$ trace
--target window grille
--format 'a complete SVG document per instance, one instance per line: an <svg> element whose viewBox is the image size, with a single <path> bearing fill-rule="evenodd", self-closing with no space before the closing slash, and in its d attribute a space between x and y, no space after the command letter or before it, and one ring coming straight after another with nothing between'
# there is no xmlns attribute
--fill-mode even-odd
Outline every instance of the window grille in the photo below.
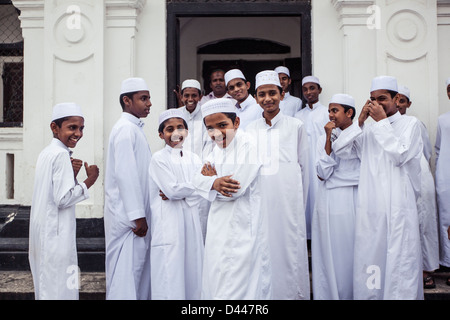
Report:
<svg viewBox="0 0 450 320"><path fill-rule="evenodd" d="M19 11L11 4L1 0L0 5L0 72L1 76L0 81L0 127L21 127L23 122L23 40L21 32L19 17Z"/></svg>

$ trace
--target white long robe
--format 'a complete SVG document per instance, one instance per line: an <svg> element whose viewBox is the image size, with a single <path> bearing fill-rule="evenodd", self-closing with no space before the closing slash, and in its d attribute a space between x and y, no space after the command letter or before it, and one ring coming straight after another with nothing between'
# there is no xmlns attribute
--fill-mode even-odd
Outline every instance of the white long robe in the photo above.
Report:
<svg viewBox="0 0 450 320"><path fill-rule="evenodd" d="M360 161L356 152L345 159L338 158L334 153L335 143L332 144L333 151L329 156L325 150L326 134L319 137L316 151L317 155L316 172L323 180L319 182L315 209L312 221L312 232L311 251L313 296L315 300L353 300L353 281L354 241L357 195L359 179ZM357 137L361 132L355 123L344 130L336 129L337 138L336 143L341 135Z"/></svg>
<svg viewBox="0 0 450 320"><path fill-rule="evenodd" d="M358 154L361 160L361 167L358 194L358 204L355 228L354 299L361 300L375 299L396 300L423 299L422 257L416 200L420 191L420 160L423 149L419 124L417 118L401 116L399 112L392 116L372 124L365 124L363 132L355 141Z"/></svg>
<svg viewBox="0 0 450 320"><path fill-rule="evenodd" d="M438 117L438 123L435 147L436 157L436 169L435 178L437 199L439 214L439 225L440 247L440 264L444 266L450 267L450 242L447 231L450 225L450 171L447 166L450 162L450 111Z"/></svg>
<svg viewBox="0 0 450 320"><path fill-rule="evenodd" d="M302 101L300 98L293 96L288 92L286 92L283 99L280 103L280 109L283 114L290 116L295 117L295 114L302 109Z"/></svg>
<svg viewBox="0 0 450 320"><path fill-rule="evenodd" d="M150 174L150 188L152 216L151 221L151 267L152 300L196 300L201 298L201 280L204 246L199 217L199 207L200 201L207 201L198 196L192 183L193 175L202 169L202 162L197 155L183 149L182 157L179 149L174 149L166 145L165 148L155 153L152 158L149 170ZM159 195L160 189L170 200L163 200Z"/></svg>
<svg viewBox="0 0 450 320"><path fill-rule="evenodd" d="M423 271L433 271L439 268L439 241L438 218L436 198L435 183L430 166L430 160L432 153L432 149L427 130L423 123L419 121L423 145L423 154L421 158L421 191L417 201L422 249L423 261Z"/></svg>
<svg viewBox="0 0 450 320"><path fill-rule="evenodd" d="M236 108L235 108L237 116L240 118L240 127L241 131L246 129L246 126L253 121L262 117L263 110L252 95L249 94L246 100L241 103L236 103Z"/></svg>
<svg viewBox="0 0 450 320"><path fill-rule="evenodd" d="M105 176L105 203L104 212L106 255L105 267L106 275L106 299L111 300L143 300L150 299L150 232L144 237L139 237L133 233L132 229L136 226L134 220L145 217L150 229L150 207L148 170L151 159L151 152L139 119L130 114L124 112L111 131L107 153Z"/></svg>
<svg viewBox="0 0 450 320"><path fill-rule="evenodd" d="M324 134L324 127L329 121L328 108L319 102L314 104L312 110L308 105L295 114L295 117L299 119L304 123L309 140L309 149L313 152L310 152L309 167L310 165L310 173L315 173L316 153L312 150L315 150L318 138L320 136ZM319 181L316 174L309 174L310 183L309 181L308 195L305 212L308 239L311 239L311 222L314 209L316 193Z"/></svg>
<svg viewBox="0 0 450 320"><path fill-rule="evenodd" d="M54 138L49 145L41 152L37 161L30 217L29 242L29 261L32 274L36 300L75 300L79 298L77 249L76 248L76 227L75 204L89 197L87 188L84 183L78 184L74 178L74 173L70 158L70 150L59 140Z"/></svg>
<svg viewBox="0 0 450 320"><path fill-rule="evenodd" d="M205 245L202 287L202 299L256 300L271 299L271 272L267 230L267 218L263 215L261 210L260 177L261 163L256 157L256 147L245 133L239 130L229 146L224 149L216 147L207 159L210 163L214 165L218 176L206 177L198 173L194 178L194 183L198 192L206 199L212 201L208 221L208 229ZM230 198L224 197L216 191L211 189L215 179L232 174L235 180L240 182L240 189Z"/></svg>
<svg viewBox="0 0 450 320"><path fill-rule="evenodd" d="M214 147L214 142L210 139L203 121L200 103L199 103L194 111L191 113L184 107L181 108L185 116L188 126L188 135L183 145L183 150L188 150L194 153L203 160L211 152ZM205 240L208 215L210 203L207 201L201 201L199 214L203 237Z"/></svg>
<svg viewBox="0 0 450 320"><path fill-rule="evenodd" d="M258 154L264 165L262 170L261 179L262 212L268 217L269 225L269 243L271 259L273 299L278 300L310 299L310 286L306 229L306 223L304 213L309 180L309 146L304 124L299 120L279 112L272 120L270 127L264 118L258 119L247 126L246 132L258 141Z"/></svg>

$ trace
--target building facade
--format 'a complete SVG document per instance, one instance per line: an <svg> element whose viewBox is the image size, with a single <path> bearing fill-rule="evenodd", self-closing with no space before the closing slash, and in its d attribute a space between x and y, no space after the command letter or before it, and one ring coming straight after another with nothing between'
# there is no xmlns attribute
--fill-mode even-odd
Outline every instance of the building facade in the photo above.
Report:
<svg viewBox="0 0 450 320"><path fill-rule="evenodd" d="M74 151L74 156L100 168L101 176L90 192L91 198L77 206L77 217L103 217L103 177L109 132L122 111L118 101L121 80L133 76L142 77L149 83L152 107L144 128L153 153L163 146L157 132L158 113L176 104L173 89L186 78L196 78L208 89L208 73L212 68L237 66L245 70L251 83L256 72L282 64L290 67L294 83L292 94L299 95L301 77L312 74L320 78L323 89L320 99L325 106L334 93L352 94L361 109L368 97L372 78L378 75L394 75L400 83L410 88L413 103L407 114L417 116L427 127L433 144L435 140L437 117L450 109L444 82L450 75L450 0L250 0L246 1L226 0L14 0L0 2L0 15L2 23L8 19L13 36L3 39L0 34L0 48L10 48L0 55L2 79L0 95L3 105L0 122L0 170L6 174L0 174L0 204L31 205L35 164L40 151L51 141L50 120L53 104L71 100L81 105L85 116L85 135ZM11 87L5 79L15 71L22 79L18 91L24 95L14 100ZM9 121L4 110L10 110L17 99L22 99L21 113Z"/></svg>

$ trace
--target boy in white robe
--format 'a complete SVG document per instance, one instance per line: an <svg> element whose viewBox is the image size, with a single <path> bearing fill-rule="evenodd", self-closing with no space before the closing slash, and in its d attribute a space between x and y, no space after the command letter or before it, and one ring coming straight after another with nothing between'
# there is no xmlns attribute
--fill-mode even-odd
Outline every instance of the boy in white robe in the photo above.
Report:
<svg viewBox="0 0 450 320"><path fill-rule="evenodd" d="M446 267L450 267L450 190L449 186L450 176L450 170L447 168L450 160L450 111L439 116L438 121L435 149L436 155L436 171L435 175L436 181L436 190L439 215L440 248L440 264ZM450 99L450 78L447 78L446 85L448 98ZM450 277L447 280L447 285L450 285Z"/></svg>
<svg viewBox="0 0 450 320"><path fill-rule="evenodd" d="M148 169L151 161L151 151L142 127L143 123L140 119L148 116L151 106L149 90L144 80L140 78L130 78L123 81L121 87L120 101L123 112L111 131L107 153L105 180L105 203L104 212L106 255L105 267L106 275L106 300L145 300L150 299L150 236L147 232L150 215L150 207Z"/></svg>
<svg viewBox="0 0 450 320"><path fill-rule="evenodd" d="M319 95L321 94L322 90L319 79L314 76L307 76L302 79L302 89L303 95L307 102L306 106L295 114L295 117L301 120L305 124L305 128L308 136L310 153L309 165L311 174L309 176L309 180L308 195L306 203L305 213L308 239L311 239L311 222L314 209L316 192L319 180L318 180L317 175L313 174L315 172L316 154L314 151L316 148L318 138L325 133L323 129L328 120L328 108L321 104L319 100Z"/></svg>
<svg viewBox="0 0 450 320"><path fill-rule="evenodd" d="M197 194L192 182L193 175L202 169L201 160L197 155L183 148L183 143L187 135L188 127L182 111L178 109L169 109L161 114L159 120L159 137L165 141L165 148L153 154L149 169L150 177L150 189L152 214L151 219L151 272L152 300L198 300L201 296L201 280L203 257L203 239L199 216L199 205L201 200L206 201Z"/></svg>
<svg viewBox="0 0 450 320"><path fill-rule="evenodd" d="M283 114L294 117L296 113L302 109L302 101L301 99L290 94L290 90L292 81L290 76L290 72L288 68L283 66L279 66L273 70L278 73L280 82L283 92L282 96L282 100L280 103L280 109Z"/></svg>
<svg viewBox="0 0 450 320"><path fill-rule="evenodd" d="M362 132L357 128L358 124L352 124L356 112L354 98L346 94L336 94L331 99L329 106L329 115L330 121L324 126L325 134L319 137L316 150L317 154L316 172L320 180L317 193L315 209L312 221L312 233L311 250L313 295L315 300L353 300L353 282L354 240L357 196L359 177L360 161L356 153L343 159L335 155L335 142L339 145L339 138L347 136L358 135Z"/></svg>
<svg viewBox="0 0 450 320"><path fill-rule="evenodd" d="M363 107L358 120L359 126L363 127L362 134L355 139L344 140L340 152L335 151L336 155L344 159L344 154L350 154L349 150L355 148L361 161L360 177L358 191L358 204L355 225L354 299L359 300L377 299L382 300L398 300L423 299L422 264L422 256L416 200L420 192L420 161L423 150L419 120L413 117L404 117L397 111L396 102L398 90L397 81L394 77L382 76L373 78L370 98ZM369 116L376 122L371 125L365 123Z"/></svg>
<svg viewBox="0 0 450 320"><path fill-rule="evenodd" d="M89 197L88 190L95 182L99 174L98 166L85 164L87 179L81 183L77 181L76 177L80 168L71 157L72 151L68 148L74 148L83 135L84 123L84 118L80 107L74 103L62 103L54 106L50 128L53 133L53 138L50 144L40 153L36 166L36 171L30 217L29 242L29 261L32 274L36 300L77 300L79 296L79 273L76 243L76 228L75 205Z"/></svg>
<svg viewBox="0 0 450 320"><path fill-rule="evenodd" d="M249 90L251 85L249 81L247 81L244 75L241 70L237 69L232 69L225 73L225 81L227 88L228 92L237 102L235 106L235 111L237 115L240 119L240 127L241 131L245 129L248 124L254 120L261 118L262 110L252 95L249 94Z"/></svg>
<svg viewBox="0 0 450 320"><path fill-rule="evenodd" d="M278 300L310 300L310 285L306 229L306 223L304 213L309 180L309 151L308 140L304 126L300 120L283 114L280 109L282 90L277 71L261 71L256 76L256 99L263 110L263 117L250 123L245 131L258 141L258 154L264 165L262 170L261 179L262 213L268 217L269 225L269 245L271 258L273 299Z"/></svg>
<svg viewBox="0 0 450 320"><path fill-rule="evenodd" d="M212 202L209 214L204 256L202 288L202 299L249 300L271 299L271 274L267 232L267 220L261 210L260 177L261 164L256 157L256 147L249 136L239 130L239 119L236 115L235 107L229 98L213 99L202 106L202 113L210 138L217 144L201 171L194 176L194 184L199 193L205 198Z"/></svg>
<svg viewBox="0 0 450 320"><path fill-rule="evenodd" d="M421 189L419 197L417 201L423 258L423 275L424 289L431 289L436 287L435 281L432 273L439 268L439 246L438 223L435 184L430 165L430 160L432 153L432 149L431 144L427 130L423 123L419 121L423 146L423 155L421 158ZM406 110L411 107L412 102L410 99L410 91L407 87L399 85L398 88L399 90L397 102L397 108L402 115L406 115Z"/></svg>

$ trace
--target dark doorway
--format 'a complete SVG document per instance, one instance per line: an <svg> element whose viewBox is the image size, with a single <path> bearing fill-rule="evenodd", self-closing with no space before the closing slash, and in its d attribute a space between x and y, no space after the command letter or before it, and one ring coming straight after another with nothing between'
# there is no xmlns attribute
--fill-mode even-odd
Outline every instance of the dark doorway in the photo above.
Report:
<svg viewBox="0 0 450 320"><path fill-rule="evenodd" d="M205 61L202 67L203 73L208 72L206 69L212 64L223 65L227 65L228 70L231 63L247 70L249 80L254 78L256 70L261 70L261 63L264 63L264 67L284 65L290 68L296 67L296 71L291 73L291 77L297 81L304 75L310 75L312 70L311 55L311 0L283 1L260 2L256 1L247 2L244 0L239 2L215 1L211 1L206 2L203 0L185 2L185 0L168 0L167 5L167 76L168 85L167 88L168 106L176 105L176 98L172 91L180 82L180 44L179 19L189 17L300 17L301 23L301 59L287 59L284 61L260 61L256 62L248 61Z"/></svg>

